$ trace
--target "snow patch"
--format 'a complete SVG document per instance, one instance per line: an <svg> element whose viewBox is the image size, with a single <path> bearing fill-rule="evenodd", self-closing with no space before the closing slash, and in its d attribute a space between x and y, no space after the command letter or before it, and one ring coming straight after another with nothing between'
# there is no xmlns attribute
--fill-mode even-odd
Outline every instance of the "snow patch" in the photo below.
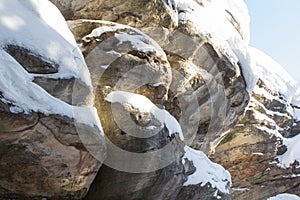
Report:
<svg viewBox="0 0 300 200"><path fill-rule="evenodd" d="M180 126L176 119L167 111L159 108L155 105L147 98L145 96L128 92L120 91L113 91L106 96L106 101L113 103L119 103L125 106L129 106L140 110L141 111L145 112L152 113L155 118L162 124L162 129L164 125L168 129L169 133L170 136L177 133L179 134L181 140L185 140Z"/></svg>
<svg viewBox="0 0 300 200"><path fill-rule="evenodd" d="M250 19L247 8L244 2L240 0L238 1L234 0L217 1L219 0L207 1L202 1L202 5L197 2L193 0L172 0L168 2L169 6L175 8L178 14L178 18L179 22L186 23L188 20L195 24L197 29L201 32L210 34L214 37L218 38L223 42L232 37L244 38L247 43L249 43L249 29ZM235 27L231 22L233 18L236 22L238 27Z"/></svg>
<svg viewBox="0 0 300 200"><path fill-rule="evenodd" d="M296 196L298 195L284 193L282 194L280 194L276 196L268 198L268 200L300 200L300 197Z"/></svg>
<svg viewBox="0 0 300 200"><path fill-rule="evenodd" d="M0 0L0 86L3 98L0 98L2 102L11 104L10 111L13 113L21 113L39 112L48 115L59 115L74 118L76 122L98 127L103 135L102 128L95 108L87 106L78 107L70 105L52 96L39 86L32 82L34 77L41 76L48 78L69 78L73 77L81 79L87 86L92 87L90 75L81 52L77 46L76 42L63 17L59 11L53 4L48 1L42 0ZM50 74L33 74L29 73L9 54L5 51L6 45L15 45L29 50L46 60L59 66L58 73Z"/></svg>
<svg viewBox="0 0 300 200"><path fill-rule="evenodd" d="M9 102L13 105L10 109L12 113L23 113L27 114L31 112L40 112L46 115L55 114L65 116L76 119L77 122L87 124L91 126L97 126L101 130L102 130L100 122L95 107L82 107L72 106L52 96L48 93L42 88L33 82L28 72L12 57L7 53L4 50L0 49L0 86L1 90L4 100L0 99L5 103Z"/></svg>
<svg viewBox="0 0 300 200"><path fill-rule="evenodd" d="M287 151L282 155L278 156L279 162L280 160L279 166L283 168L289 168L291 164L292 164L296 161L298 161L300 164L300 147L299 149L300 143L300 134L297 135L292 138L283 138L283 146L284 144L287 148Z"/></svg>
<svg viewBox="0 0 300 200"><path fill-rule="evenodd" d="M258 80L257 67L256 62L255 64L255 59L249 52L249 46L243 41L242 40L235 37L236 38L229 38L228 42L232 50L235 54L237 56L240 67L245 81L247 86L247 91L251 93L254 89Z"/></svg>
<svg viewBox="0 0 300 200"><path fill-rule="evenodd" d="M249 191L251 189L247 188L243 188L237 187L236 188L232 188L232 190L237 191Z"/></svg>
<svg viewBox="0 0 300 200"><path fill-rule="evenodd" d="M75 39L68 27L66 22L59 10L54 5L48 1L42 0L16 0L10 1L4 0L0 0L1 7L0 8L0 47L4 48L8 45L16 45L37 53L44 58L59 65L59 72L51 76L56 78L73 77L79 78L84 82L91 87L90 75L81 52L77 46Z"/></svg>
<svg viewBox="0 0 300 200"><path fill-rule="evenodd" d="M255 48L251 47L249 47L249 51L251 55L255 58L255 60L257 67L257 71L258 75L270 90L275 91L277 91L287 99L288 103L293 103L294 97L297 92L297 87L298 89L297 83L288 73L284 68L271 58L263 52Z"/></svg>
<svg viewBox="0 0 300 200"><path fill-rule="evenodd" d="M101 21L102 20L96 21L94 19L94 22L98 22L104 24L104 26L95 29L89 34L82 38L86 42L90 42L91 38L95 38L97 41L97 37L101 36L104 33L111 32L115 32L115 36L119 41L119 45L120 45L126 42L130 42L133 47L134 48L140 51L147 52L155 52L157 53L159 57L164 57L162 58L167 59L164 52L158 44L152 39L148 37L142 32L138 30L135 29L135 30L128 33L124 32L120 32L120 30L124 30L126 29L131 30L134 28L125 25L121 25L109 22Z"/></svg>
<svg viewBox="0 0 300 200"><path fill-rule="evenodd" d="M209 159L202 151L198 151L191 148L187 146L185 146L185 152L186 152L183 158L182 159L183 164L185 163L185 159L186 159L192 162L196 169L196 170L192 175L188 176L188 180L184 183L184 186L201 184L202 187L208 183L210 183L213 188L216 188L223 193L227 193L228 194L230 193L231 177L229 172L222 167L222 166L212 162Z"/></svg>

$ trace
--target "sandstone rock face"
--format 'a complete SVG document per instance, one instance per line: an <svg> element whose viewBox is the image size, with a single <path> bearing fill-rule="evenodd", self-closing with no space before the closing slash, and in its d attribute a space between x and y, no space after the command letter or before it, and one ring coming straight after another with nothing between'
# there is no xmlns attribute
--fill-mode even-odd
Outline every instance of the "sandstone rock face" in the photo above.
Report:
<svg viewBox="0 0 300 200"><path fill-rule="evenodd" d="M253 54L249 47L249 18L245 4L240 0L196 0L192 1L166 0L130 0L126 1L90 0L49 0L57 6L68 21L69 28L75 36L75 40L57 10L47 1L19 1L6 2L7 11L28 22L12 28L5 20L0 21L0 27L6 34L0 36L0 167L0 198L61 199L156 199L160 200L211 199L264 199L282 193L299 194L300 172L296 153L292 151L298 144L300 122L297 116L300 106L300 99L279 87L297 93L293 85L268 69L273 63L261 64L262 57ZM41 8L51 8L57 19L58 26L42 14L47 12ZM45 31L47 38L31 29L32 24ZM8 5L19 10L26 9L27 15L8 9ZM45 5L31 13L39 4ZM6 12L0 12L0 16L6 16Z"/></svg>
<svg viewBox="0 0 300 200"><path fill-rule="evenodd" d="M63 13L65 17L71 15L64 10L71 7L75 15L69 19L85 18L94 19L99 19L116 22L139 28L155 40L167 54L169 63L170 63L173 71L173 79L169 94L168 103L164 105L178 120L181 119L183 128L190 139L189 144L196 148L204 151L207 153L213 149L212 144L221 134L236 123L237 119L244 110L249 100L249 96L246 90L246 86L237 62L232 62L226 49L215 44L210 34L204 33L197 28L199 22L191 20L183 21L183 15L196 14L188 8L190 5L182 6L174 1L134 1L122 2L116 1L112 2L98 1L81 2L66 0L68 1L52 1ZM237 10L232 9L229 1L224 6L224 12L226 27L233 31L232 35L239 37L242 40L248 40L248 36L249 28L246 20L239 19L240 15ZM76 36L79 40L91 33L96 26L93 22L85 22L84 26L74 25L70 21L70 26ZM117 55L108 55L104 52L97 52L106 56L98 57L98 61L91 61L104 66L116 59ZM109 34L101 35L101 38L93 38L94 45L89 45L88 49L84 48L84 54L90 56L90 49L94 49L95 46L106 38L115 31L109 31ZM210 4L214 4L216 2L196 1L194 3L196 8L202 10L209 9ZM108 43L113 43L112 38L100 49L109 52ZM121 48L126 51L130 51L131 47L123 44ZM122 63L127 62L128 58L123 57ZM133 20L133 17L139 17L141 20ZM196 139L192 138L197 131ZM148 98L153 99L150 95L146 95ZM127 15L120 14L126 11ZM94 70L90 74L95 74ZM108 11L113 14L107 14Z"/></svg>
<svg viewBox="0 0 300 200"><path fill-rule="evenodd" d="M101 21L78 20L69 22L70 27L82 49L84 55L92 77L93 86L98 90L110 87L114 90L120 90L132 92L136 90L137 93L142 93L156 103L163 104L164 99L166 99L166 94L169 88L172 76L170 65L164 52L152 39L135 29L117 24ZM102 92L96 92L96 99L97 95Z"/></svg>
<svg viewBox="0 0 300 200"><path fill-rule="evenodd" d="M189 176L195 172L192 161L183 166L181 159L183 155L183 141L168 136L166 129L162 129L155 136L151 136L155 126L161 127L160 122L156 120L154 113L136 109L133 105L129 106L110 104L105 100L107 95L112 91L124 91L133 92L144 95L161 108L165 107L174 114L179 111L176 117L181 118L181 109L190 111L183 117L182 125L191 119L195 123L199 123L199 119L193 120L193 116L197 115L201 97L204 105L208 100L210 95L206 93L207 99L201 93L206 86L201 74L194 72L198 69L194 64L179 58L172 54L167 56L157 43L139 31L130 27L102 21L75 20L77 21L69 21L69 25L81 48L91 73L96 93L96 103L102 124L108 140L123 150L136 153L150 153L160 149L167 145L172 147L167 153L159 156L171 161L169 166L164 166L148 172L147 168L153 169L156 165L155 157L143 158L143 162L139 161L135 163L132 157L120 157L111 164L109 160L116 155L109 155L113 150L108 145L108 157L105 162L108 166L102 167L87 197L89 199L100 197L104 199L116 199L120 198L131 199L184 199L188 193L189 198L197 199L205 189L209 199L217 193L228 199L228 194L222 193L216 188L207 189L212 185L201 185L183 186ZM135 164L133 168L137 166L141 168L140 174L134 174L118 169L116 163L121 161L125 165ZM212 75L204 70L199 69L206 76L207 80L213 79ZM149 138L142 137L140 128L144 131ZM190 55L198 48L193 40L195 46L191 50ZM241 78L241 90L245 89L244 83ZM197 89L202 86L204 87L195 92L190 83ZM184 132L185 136L191 137L192 131L190 133ZM189 128L197 131L198 126ZM152 130L145 130L145 127L152 127ZM180 100L177 106L176 97ZM197 188L197 192L190 192ZM194 93L191 99L190 92ZM176 32L171 37L181 32ZM186 125L183 130L188 130ZM180 47L174 45L175 49ZM230 105L222 102L226 106ZM215 80L214 84L218 87ZM183 107L176 110L179 106ZM169 44L170 48L174 46ZM186 74L185 78L182 74ZM197 107L190 107L196 105Z"/></svg>
<svg viewBox="0 0 300 200"><path fill-rule="evenodd" d="M125 1L120 0L116 1L102 0L96 0L90 1L86 0L82 1L78 0L51 0L60 10L64 16L67 20L82 19L91 19L104 20L129 25L135 27L155 26L159 24L161 26L170 28L175 26L177 22L173 15L171 11L164 1L161 0L157 1L152 0L150 1L141 0Z"/></svg>
<svg viewBox="0 0 300 200"><path fill-rule="evenodd" d="M154 39L164 51L167 57L162 63L170 65L172 73L167 73L169 78L158 80L167 83L163 87L164 94L158 95L165 98L157 98L157 88L154 93L146 90L135 90L135 92L146 96L155 103L165 107L180 123L187 139L186 143L209 154L212 160L222 165L231 172L233 179L232 199L245 199L251 197L257 199L266 198L285 191L285 189L294 194L297 181L293 185L291 182L297 179L296 175L291 181L291 173L297 174L295 166L289 170L283 169L272 163L278 154L283 153L285 149L278 138L258 126L279 127L282 135L287 136L294 136L298 126L294 124L293 117L287 111L288 104L275 100L269 102L264 95L252 93L250 98L246 88L246 84L240 68L241 63L233 62L225 49L215 44L213 38L198 31L194 22L183 23L179 20L177 28L170 29L155 23L155 28L144 25L139 29ZM205 186L193 185L184 188L183 184L189 175L194 173L193 165L184 168L176 161L170 166L154 173L137 175L126 173L107 167L102 168L88 196L90 199L101 196L110 199L125 197L129 199L135 198L186 199L213 199L216 190L210 189L209 184ZM93 85L97 88L99 95L100 109L104 113L112 112L101 102L110 91L120 87L116 82L122 80L125 84L122 90L133 92L129 79L114 79L115 76L120 77L134 68L126 66L128 62L127 53L137 49L132 44L122 48L126 40L121 42L118 34L126 33L127 41L136 31L128 31L128 27L111 28L118 25L105 22L85 21L70 21L69 24L79 43L85 56L90 69L95 76L94 81L101 73L101 80L99 85ZM134 151L147 151L149 145L136 142L127 136L125 140L110 131L113 130L122 133L117 126L111 124L110 117L102 117L105 131L114 142L124 149ZM162 173L166 174L165 170L175 169L182 173L181 178L176 176L177 183L166 181L175 175L168 174L158 181L155 177ZM169 188L169 191L177 191L170 195L150 184L155 180L164 186L172 183L173 187ZM149 123L148 114L136 112L130 116L140 116L147 118L134 121L141 125ZM237 30L242 39L246 39L246 35L241 28L237 28L239 22L231 15L231 23L236 25ZM148 84L144 76L138 75L133 85ZM276 116L267 111L262 112L266 115L261 119L257 119L265 107L273 112L281 112L283 115ZM138 184L135 180L143 182L145 188L152 188L147 190L142 187L132 193L123 191L131 191ZM91 34L95 28L103 27L104 25L110 28L103 28L98 35ZM119 180L127 185L122 190L113 180ZM224 200L230 196L218 192ZM138 57L143 58L151 62L152 56ZM166 74L159 72L158 77L166 77ZM271 191L274 187L280 185L280 189ZM275 120L276 125L265 122ZM134 52L134 56L146 53ZM119 191L112 194L109 188L115 188L111 191ZM257 87L262 87L263 83L259 82ZM114 60L124 57L120 62ZM119 73L123 67L126 72ZM132 65L141 64L134 61ZM108 80L102 77L113 77ZM114 67L121 63L122 67ZM155 137L156 142L162 140ZM110 179L108 188L106 181ZM95 55L95 49L100 49ZM265 85L264 90L269 91ZM138 33L133 36L138 38Z"/></svg>
<svg viewBox="0 0 300 200"><path fill-rule="evenodd" d="M211 143L219 138L223 131L233 126L247 104L249 97L238 65L230 61L223 50L213 44L209 37L200 34L190 26L181 23L175 30L167 29L159 23L142 25L141 30L151 36L164 49L163 53L158 49L156 44L147 42L153 45L160 52L154 53L145 52L140 42L140 49L135 46L137 40L141 40L137 31L120 25L93 21L79 20L69 22L70 27L82 49L93 78L93 84L96 89L96 99L100 113L111 113L110 109L103 100L111 90L123 90L138 93L146 96L155 103L165 107L174 116L179 120L187 140L185 142L200 150L207 152L212 150ZM194 174L194 170L190 167L183 168L178 160L170 166L152 173L138 175L120 172L109 167L102 167L87 197L91 199L98 197L110 199L125 197L129 199L135 198L182 199L188 197L193 199L217 197L216 192L221 195L223 199L229 198L228 195L210 187L210 183L204 186L194 185L183 187L188 175ZM106 134L114 143L127 150L140 151L149 151L149 145L126 135L122 137L122 131L110 120L114 117L102 115L101 120ZM146 60L153 69L148 73L141 73L138 66L144 64ZM150 143L158 148L161 138L152 138ZM145 186L139 186L139 190L132 193L132 188L136 188L138 183L133 180L141 180ZM170 185L166 193L160 189L162 185ZM181 174L180 176L165 172L171 170ZM122 182L126 183L126 187L120 189L118 184ZM158 66L166 65L170 70L160 70L164 67L153 67ZM134 76L127 75L129 71L134 72ZM153 182L158 183L147 190ZM126 33L125 40L119 37ZM155 83L164 83L154 88ZM167 56L156 56L159 54L167 54ZM143 85L142 89L137 89L139 85ZM143 44L149 39L142 39ZM142 68L147 71L148 65ZM157 178L165 174L161 180ZM153 77L152 73L158 75ZM114 134L112 130L118 131ZM202 195L205 190L206 194Z"/></svg>
<svg viewBox="0 0 300 200"><path fill-rule="evenodd" d="M252 94L252 97L243 117L234 128L230 130L218 145L215 152L211 157L215 162L222 164L225 168L229 170L232 176L233 185L232 194L232 199L245 199L255 197L255 199L264 199L278 194L287 192L299 195L299 191L298 187L299 181L298 172L296 163L286 170L278 166L278 162L277 156L286 153L286 148L282 143L281 137L289 137L293 136L292 132L293 128L298 124L288 110L290 106L287 103L284 97L274 91L268 90L263 82L259 81L257 87Z"/></svg>
<svg viewBox="0 0 300 200"><path fill-rule="evenodd" d="M180 26L178 29L172 32L165 32L165 35L159 39L155 34L164 32L164 28L147 29L143 30L158 41L167 54L174 73L170 91L168 108L173 115L178 119L182 119L186 120L182 124L183 128L187 135L193 135L197 132L196 139L195 137L190 145L207 153L213 149L210 145L213 141L220 137L221 133L233 126L249 101L249 97L243 77L238 66L230 61L223 51L214 46L210 39L200 35L193 35L196 33L186 33L191 30L189 28ZM160 39L165 37L165 40ZM191 105L195 106L193 109Z"/></svg>
<svg viewBox="0 0 300 200"><path fill-rule="evenodd" d="M22 114L14 114L9 111L9 107L1 102L0 110L1 128L0 136L1 146L1 163L0 167L1 171L0 194L2 199L21 198L39 199L44 197L56 199L57 198L66 198L79 199L85 196L101 164L87 151L80 138L73 119L56 115L46 116L40 113ZM85 124L86 134L93 131L97 133L97 129L92 130Z"/></svg>
<svg viewBox="0 0 300 200"><path fill-rule="evenodd" d="M47 1L38 2L52 13L57 20L53 26L46 18L40 18L45 14L43 10L35 7L36 1L14 1L5 3L1 8L1 18L8 13L25 22L21 27L11 27L1 20L0 25L2 33L0 37L0 69L1 73L0 82L0 177L0 199L80 199L85 196L105 157L105 143L98 117L93 114L93 94L89 76L84 77L88 72L82 54L76 47L76 43L63 18L55 7ZM43 30L43 34L37 33L35 28ZM61 30L54 31L57 25Z"/></svg>
<svg viewBox="0 0 300 200"><path fill-rule="evenodd" d="M84 21L80 20L69 23L72 30L78 38L78 42L82 48L89 68L92 73L92 78L95 89L98 112L103 113L100 118L109 143L108 148L108 157L105 163L109 165L101 168L86 199L93 199L97 198L106 199L168 199L176 197L176 193L172 193L168 191L179 191L186 177L180 158L184 152L183 148L184 144L177 135L170 137L167 128L156 119L151 111L144 111L134 105L128 106L118 103L111 104L104 99L112 91L125 91L138 93L150 98L153 103L163 106L166 101L166 95L169 88L172 76L170 65L164 52L152 39L132 28L102 21ZM165 166L154 168L160 162L156 156L151 154L167 145L171 148L160 156L170 160ZM109 162L114 156L115 148L124 150L128 153ZM148 154L138 159L132 159L132 153ZM127 166L127 170L125 169L118 171L118 162L122 165ZM83 32L87 27L92 27L89 32ZM129 173L133 168L137 168L135 173Z"/></svg>
<svg viewBox="0 0 300 200"><path fill-rule="evenodd" d="M66 198L79 199L85 196L101 164L88 150L80 138L84 137L89 137L93 134L98 135L101 131L96 127L92 127L85 124L80 124L70 117L58 115L46 115L40 112L20 113L12 112L13 104L6 100L4 96L0 95L2 100L0 104L0 123L1 162L0 166L1 170L0 192L1 198L24 198L39 199L43 197L52 198ZM96 137L98 143L96 145L104 160L105 150L105 143L103 139ZM80 88L84 91L83 95L90 92L86 88ZM58 83L54 82L52 86Z"/></svg>

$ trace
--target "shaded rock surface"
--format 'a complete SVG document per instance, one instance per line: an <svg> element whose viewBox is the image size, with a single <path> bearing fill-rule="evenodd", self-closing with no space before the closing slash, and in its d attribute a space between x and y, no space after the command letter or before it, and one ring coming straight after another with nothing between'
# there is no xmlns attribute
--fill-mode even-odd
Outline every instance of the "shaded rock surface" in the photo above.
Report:
<svg viewBox="0 0 300 200"><path fill-rule="evenodd" d="M225 194L218 191L216 191L216 189L211 187L208 183L207 185L204 186L200 185L194 185L186 187L182 187L176 199L181 200L189 199L194 200L202 199L204 200L223 199L227 200L230 199L230 195L229 194Z"/></svg>
<svg viewBox="0 0 300 200"><path fill-rule="evenodd" d="M65 198L79 199L85 196L101 164L87 150L80 139L73 119L56 115L46 116L40 113L22 114L14 114L10 113L8 105L1 103L0 110L1 127L0 136L1 146L0 150L1 154L1 163L0 167L1 171L0 192L1 199L9 199L14 198L21 199L25 198L36 199L46 197L50 199ZM97 132L97 129L92 130L85 125L86 131L85 135L92 131Z"/></svg>

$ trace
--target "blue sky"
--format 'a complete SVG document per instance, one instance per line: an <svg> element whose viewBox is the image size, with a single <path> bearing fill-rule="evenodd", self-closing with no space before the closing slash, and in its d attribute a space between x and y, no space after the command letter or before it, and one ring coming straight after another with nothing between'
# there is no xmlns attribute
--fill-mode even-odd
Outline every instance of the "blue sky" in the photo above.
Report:
<svg viewBox="0 0 300 200"><path fill-rule="evenodd" d="M300 0L245 0L247 5L251 19L250 29L251 27L251 34L250 45L255 47L263 51L283 66L291 75L293 77L300 82Z"/></svg>

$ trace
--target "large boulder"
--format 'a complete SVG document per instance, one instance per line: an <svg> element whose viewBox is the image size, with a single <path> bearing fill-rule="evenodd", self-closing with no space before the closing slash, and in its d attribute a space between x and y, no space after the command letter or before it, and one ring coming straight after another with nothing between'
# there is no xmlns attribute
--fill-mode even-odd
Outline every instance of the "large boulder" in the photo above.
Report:
<svg viewBox="0 0 300 200"><path fill-rule="evenodd" d="M174 72L169 94L169 103L166 108L179 120L182 120L183 130L189 137L189 145L206 153L213 152L214 146L224 132L235 125L238 119L244 111L249 101L249 87L245 79L241 66L243 58L239 56L240 52L231 46L231 38L235 38L236 43L246 45L248 40L249 31L247 10L244 4L240 2L236 2L236 6L247 12L244 15L230 6L230 1L222 3L219 7L217 1L194 1L188 2L180 1L168 1L168 5L178 20L176 29L167 29L161 26L153 27L143 27L141 30L156 40L166 53L169 61ZM215 24L205 20L208 16L208 12L215 13L214 18ZM223 32L219 30L216 26L222 27ZM216 13L217 9L220 13Z"/></svg>
<svg viewBox="0 0 300 200"><path fill-rule="evenodd" d="M75 35L84 55L92 76L92 80L96 93L96 104L108 143L108 156L104 163L108 166L102 166L86 199L102 198L107 199L116 199L120 198L131 199L184 199L187 192L191 198L198 199L202 191L212 188L205 194L209 198L217 194L228 198L230 181L228 177L222 185L227 185L226 189L221 190L208 182L203 185L200 180L184 186L188 179L196 173L201 174L201 166L197 166L192 159L185 160L184 155L187 151L184 149L186 132L181 133L181 128L175 130L173 126L180 127L175 118L167 112L164 108L168 109L169 101L169 93L172 93L170 86L177 81L176 76L179 72L172 70L167 56L155 41L136 29L123 25L102 21L77 20L67 22ZM194 157L200 159L204 156L197 152ZM111 95L117 98L112 102ZM198 192L191 193L196 187ZM221 177L217 182L223 182ZM195 100L197 106L199 101ZM203 174L208 173L204 170Z"/></svg>
<svg viewBox="0 0 300 200"><path fill-rule="evenodd" d="M194 33L187 33L192 30L186 27L181 26L173 31L167 31L163 28L145 29L144 31L158 41L167 54L173 73L173 77L168 100L167 108L177 119L182 121L183 130L190 140L188 143L193 147L208 153L213 150L213 144L221 135L225 131L234 126L240 116L243 112L249 101L249 95L247 91L247 86L237 62L232 62L225 51L214 44L212 40L200 34ZM158 37L156 32L165 33L162 37Z"/></svg>
<svg viewBox="0 0 300 200"><path fill-rule="evenodd" d="M192 1L188 2L180 1L121 1L84 1L67 0L63 1L52 1L62 12L66 18L72 20L80 18L107 20L136 27L154 39L166 53L173 72L173 77L168 99L168 103L164 105L179 121L189 139L188 143L194 147L207 153L213 150L214 145L222 133L234 125L249 101L249 96L240 66L240 62L229 45L228 40L232 37L245 44L249 41L249 18L245 4L240 1L226 1L219 5L217 1ZM70 26L76 36L79 40L91 33L93 29L97 27L93 21L85 22L83 27L72 23L84 23L69 21ZM102 34L100 38L92 38L94 45L89 45L86 49L84 42L80 42L83 46L83 54L88 55L93 47L117 30L106 30L107 34ZM100 60L106 63L116 59L117 55L102 53ZM108 44L113 42L111 38L102 44L107 43L105 51L109 52ZM216 24L212 25L206 17L213 17ZM129 51L130 47L122 44L123 51ZM122 60L116 62L127 62L128 58L123 56ZM214 16L206 16L208 12L215 13ZM146 96L152 100L151 95ZM131 54L137 52L132 50ZM96 73L92 71L92 75Z"/></svg>
<svg viewBox="0 0 300 200"><path fill-rule="evenodd" d="M92 82L96 92L96 104L100 117L107 140L108 146L108 156L104 163L108 166L103 166L99 172L86 199L116 199L121 198L130 199L134 198L141 199L163 199L174 198L176 194L167 191L178 191L183 184L185 178L184 169L179 157L183 157L184 144L180 128L173 133L170 127L170 119L177 123L172 116L162 109L167 99L167 94L172 78L171 68L164 52L153 40L137 30L123 25L101 21L76 20L68 23L81 47L92 76ZM107 98L115 93L115 98ZM125 103L121 101L127 99ZM165 187L170 188L165 191Z"/></svg>
<svg viewBox="0 0 300 200"><path fill-rule="evenodd" d="M102 128L93 106L93 95L91 82L85 62L67 25L57 8L47 1L20 1L7 1L1 7L0 17L7 19L0 22L1 35L0 40L0 133L1 171L0 194L0 199L39 199L43 198L56 199L80 199L85 196L105 157L105 145ZM11 26L9 15L20 23L15 26ZM50 11L54 15L50 18L46 14ZM42 34L36 30L44 30ZM55 17L55 23L50 22ZM38 9L37 4L43 8Z"/></svg>
<svg viewBox="0 0 300 200"><path fill-rule="evenodd" d="M17 114L11 113L9 106L1 102L0 110L1 127L0 136L1 146L0 150L1 154L1 163L0 167L1 171L0 192L1 199L9 199L14 198L21 199L25 198L36 199L46 198L55 199L59 198L64 199L68 198L79 199L85 196L101 165L101 162L94 158L83 143L80 137L90 137L91 134L99 134L99 129L82 124L79 136L78 124L71 118L58 115L52 115L46 116L42 113L33 112L28 114ZM104 156L104 141L98 140L96 145ZM97 137L93 137L89 139L94 139Z"/></svg>

